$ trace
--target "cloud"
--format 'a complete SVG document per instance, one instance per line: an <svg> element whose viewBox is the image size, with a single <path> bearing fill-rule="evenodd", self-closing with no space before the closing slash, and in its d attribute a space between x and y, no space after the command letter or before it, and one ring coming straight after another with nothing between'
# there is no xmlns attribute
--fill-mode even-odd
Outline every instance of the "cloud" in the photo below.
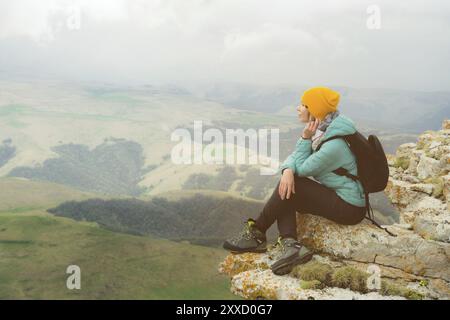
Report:
<svg viewBox="0 0 450 320"><path fill-rule="evenodd" d="M364 0L333 1L287 0L278 1L260 0L0 0L0 70L5 74L52 76L63 79L159 83L173 82L188 83L226 80L263 84L330 84L360 87L386 87L431 90L447 90L450 86L450 76L446 71L450 66L450 45L447 40L450 35L450 4L443 0L428 1L425 7L423 1L394 2L386 0L378 1L381 12L381 30L369 30L366 25L367 16L366 9L373 2Z"/></svg>

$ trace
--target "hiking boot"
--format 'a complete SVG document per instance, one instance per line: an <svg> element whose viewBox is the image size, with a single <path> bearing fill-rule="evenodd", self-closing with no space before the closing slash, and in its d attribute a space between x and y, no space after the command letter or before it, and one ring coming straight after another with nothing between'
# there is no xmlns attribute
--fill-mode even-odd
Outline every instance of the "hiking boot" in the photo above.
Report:
<svg viewBox="0 0 450 320"><path fill-rule="evenodd" d="M287 274L291 272L294 266L304 263L308 262L313 257L313 252L304 246L299 243L296 239L290 238L279 239L278 244L278 252L276 253L277 261L271 265L271 269L274 274L279 275L283 275Z"/></svg>
<svg viewBox="0 0 450 320"><path fill-rule="evenodd" d="M266 252L266 235L256 228L254 219L248 219L244 224L244 226L240 233L236 237L226 240L223 245L223 248L230 251L234 253L253 252L261 253L262 252Z"/></svg>

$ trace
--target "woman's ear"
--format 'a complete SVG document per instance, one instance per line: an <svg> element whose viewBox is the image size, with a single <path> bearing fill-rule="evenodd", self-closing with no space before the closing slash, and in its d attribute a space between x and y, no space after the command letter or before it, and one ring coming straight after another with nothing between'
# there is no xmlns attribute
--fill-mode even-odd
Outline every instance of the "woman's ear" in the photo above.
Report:
<svg viewBox="0 0 450 320"><path fill-rule="evenodd" d="M309 121L315 121L315 118L310 112L309 117Z"/></svg>

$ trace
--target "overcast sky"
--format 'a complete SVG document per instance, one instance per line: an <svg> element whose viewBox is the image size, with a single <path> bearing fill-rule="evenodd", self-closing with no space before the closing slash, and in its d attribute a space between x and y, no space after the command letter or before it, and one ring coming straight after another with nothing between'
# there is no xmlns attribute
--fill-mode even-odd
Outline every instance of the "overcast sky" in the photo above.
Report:
<svg viewBox="0 0 450 320"><path fill-rule="evenodd" d="M103 81L126 83L190 83L214 81L235 81L248 83L274 85L333 85L376 88L395 88L430 91L450 90L450 1L418 1L414 0L384 1L351 0L347 1L257 0L41 0L0 0L0 74L4 77L25 77L56 78L64 80ZM367 10L371 4L380 9L380 29L367 27L376 25L376 11Z"/></svg>

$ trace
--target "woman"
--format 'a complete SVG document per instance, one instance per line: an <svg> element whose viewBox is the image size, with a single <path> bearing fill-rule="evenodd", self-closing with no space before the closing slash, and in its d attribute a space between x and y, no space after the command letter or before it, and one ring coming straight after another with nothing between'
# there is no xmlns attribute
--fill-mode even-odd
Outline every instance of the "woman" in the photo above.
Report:
<svg viewBox="0 0 450 320"><path fill-rule="evenodd" d="M335 139L324 143L316 153L315 149L321 141L333 136L352 134L356 131L353 121L339 113L337 109L340 97L339 93L325 87L315 87L304 92L297 110L300 121L307 124L296 144L296 149L281 165L279 171L282 176L272 195L257 218L247 220L241 233L237 236L224 242L224 248L233 252L263 252L267 251L265 232L276 220L280 235L278 243L280 248L277 260L271 267L275 274L284 274L289 272L295 264L306 262L312 257L312 252L297 241L296 211L322 216L339 224L353 225L363 221L365 214L365 199L361 184L347 177L336 174L332 171L340 167L347 169L352 175L357 175L356 160L349 147L343 139Z"/></svg>

